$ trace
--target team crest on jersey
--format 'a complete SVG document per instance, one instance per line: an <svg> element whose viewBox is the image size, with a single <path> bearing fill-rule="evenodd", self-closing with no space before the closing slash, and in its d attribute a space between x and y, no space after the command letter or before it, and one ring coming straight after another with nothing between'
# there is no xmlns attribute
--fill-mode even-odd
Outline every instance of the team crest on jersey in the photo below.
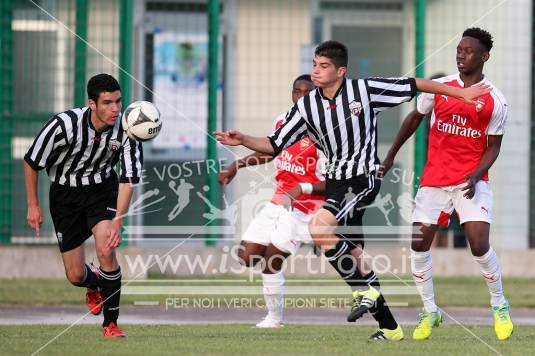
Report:
<svg viewBox="0 0 535 356"><path fill-rule="evenodd" d="M485 105L485 101L481 100L483 99L478 99L476 102L476 111L479 112L483 109Z"/></svg>
<svg viewBox="0 0 535 356"><path fill-rule="evenodd" d="M349 108L351 112L351 115L357 117L359 116L362 110L362 105L360 102L352 101L353 102L349 103Z"/></svg>
<svg viewBox="0 0 535 356"><path fill-rule="evenodd" d="M114 152L117 151L120 147L120 143L119 141L115 139L111 139L108 145L109 149Z"/></svg>

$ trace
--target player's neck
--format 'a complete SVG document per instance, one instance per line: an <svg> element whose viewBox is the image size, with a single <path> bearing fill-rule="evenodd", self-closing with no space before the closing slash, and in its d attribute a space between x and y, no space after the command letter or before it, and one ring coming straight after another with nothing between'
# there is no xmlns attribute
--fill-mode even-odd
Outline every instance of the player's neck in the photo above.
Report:
<svg viewBox="0 0 535 356"><path fill-rule="evenodd" d="M338 90L342 84L344 79L345 78L342 78L338 79L334 82L323 88L322 89L323 96L328 99L333 100Z"/></svg>
<svg viewBox="0 0 535 356"><path fill-rule="evenodd" d="M476 84L482 81L484 77L482 71L478 71L471 74L466 74L460 73L460 78L461 80L464 84L465 88Z"/></svg>
<svg viewBox="0 0 535 356"><path fill-rule="evenodd" d="M98 118L96 113L95 111L91 111L91 115L90 117L91 123L96 132L100 132L105 131L103 130L107 129L108 125Z"/></svg>

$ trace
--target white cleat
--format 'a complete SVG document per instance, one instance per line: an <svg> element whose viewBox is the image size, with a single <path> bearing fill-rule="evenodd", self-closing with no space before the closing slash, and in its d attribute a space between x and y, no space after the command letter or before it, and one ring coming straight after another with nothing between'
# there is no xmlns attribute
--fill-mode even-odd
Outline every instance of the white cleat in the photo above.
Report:
<svg viewBox="0 0 535 356"><path fill-rule="evenodd" d="M268 316L266 316L263 320L256 324L256 328L280 328L284 326L280 321L275 320L272 318Z"/></svg>

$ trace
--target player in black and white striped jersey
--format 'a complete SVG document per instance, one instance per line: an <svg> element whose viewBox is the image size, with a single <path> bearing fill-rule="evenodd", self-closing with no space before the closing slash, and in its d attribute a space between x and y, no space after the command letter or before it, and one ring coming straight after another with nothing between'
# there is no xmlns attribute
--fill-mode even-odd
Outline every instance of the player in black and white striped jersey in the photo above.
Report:
<svg viewBox="0 0 535 356"><path fill-rule="evenodd" d="M418 90L457 97L471 103L472 99L487 92L489 88L452 89L431 81L411 78L373 78L353 80L345 78L348 59L347 48L339 42L327 41L316 48L313 64L312 79L317 88L301 99L289 110L284 123L273 134L266 138L248 136L236 131L216 132L217 140L226 145L242 145L256 151L275 155L298 140L308 135L315 145L323 151L328 161L326 185L326 202L309 224L310 231L315 243L322 247L329 262L354 291L354 304L347 321L354 321L370 310L381 329L370 338L379 340L399 340L403 338L403 332L393 317L380 292L378 279L372 269L362 259L364 242L362 234L358 230L362 225L364 207L372 203L379 191L380 181L375 175L379 170L379 160L377 156L377 115L383 110L411 100ZM342 233L335 234L326 231L336 226L345 224L353 228L350 234ZM353 197L348 200L349 192Z"/></svg>
<svg viewBox="0 0 535 356"><path fill-rule="evenodd" d="M28 222L38 235L43 218L37 192L38 172L45 168L52 182L50 190L50 210L67 277L73 285L87 288L86 301L90 312L97 315L104 311L103 333L105 337L120 337L125 335L117 325L120 301L121 273L115 254L115 248L120 245L123 216L127 213L133 191L133 185L139 182L142 168L143 156L141 143L128 138L121 126L121 91L118 82L109 74L99 74L90 79L87 86L88 98L88 107L71 109L58 114L47 122L24 157L24 169L28 208ZM95 273L85 262L83 242L93 234L94 239L100 267ZM113 168L120 161L120 175L119 180Z"/></svg>

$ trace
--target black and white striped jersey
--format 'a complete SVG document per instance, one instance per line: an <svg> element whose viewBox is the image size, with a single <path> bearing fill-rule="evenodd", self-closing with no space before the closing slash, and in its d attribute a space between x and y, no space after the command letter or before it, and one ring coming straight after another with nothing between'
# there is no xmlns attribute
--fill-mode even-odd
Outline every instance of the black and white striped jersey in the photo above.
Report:
<svg viewBox="0 0 535 356"><path fill-rule="evenodd" d="M366 79L345 79L332 100L326 98L320 88L315 89L298 101L288 112L284 122L269 138L276 154L305 136L309 136L317 147L323 151L328 160L327 179L348 179L355 176L376 171L380 162L377 153L377 116L381 111L411 100L416 94L416 82L414 78L368 78Z"/></svg>
<svg viewBox="0 0 535 356"><path fill-rule="evenodd" d="M56 115L48 121L34 141L24 158L27 163L35 170L40 170L45 168L51 181L67 186L75 187L91 185L101 183L115 173L114 167L120 160L120 176L119 181L123 183L138 183L142 174L143 154L141 143L128 138L122 127L120 116L114 125L101 132L97 132L91 122L91 110L87 107L64 111Z"/></svg>

